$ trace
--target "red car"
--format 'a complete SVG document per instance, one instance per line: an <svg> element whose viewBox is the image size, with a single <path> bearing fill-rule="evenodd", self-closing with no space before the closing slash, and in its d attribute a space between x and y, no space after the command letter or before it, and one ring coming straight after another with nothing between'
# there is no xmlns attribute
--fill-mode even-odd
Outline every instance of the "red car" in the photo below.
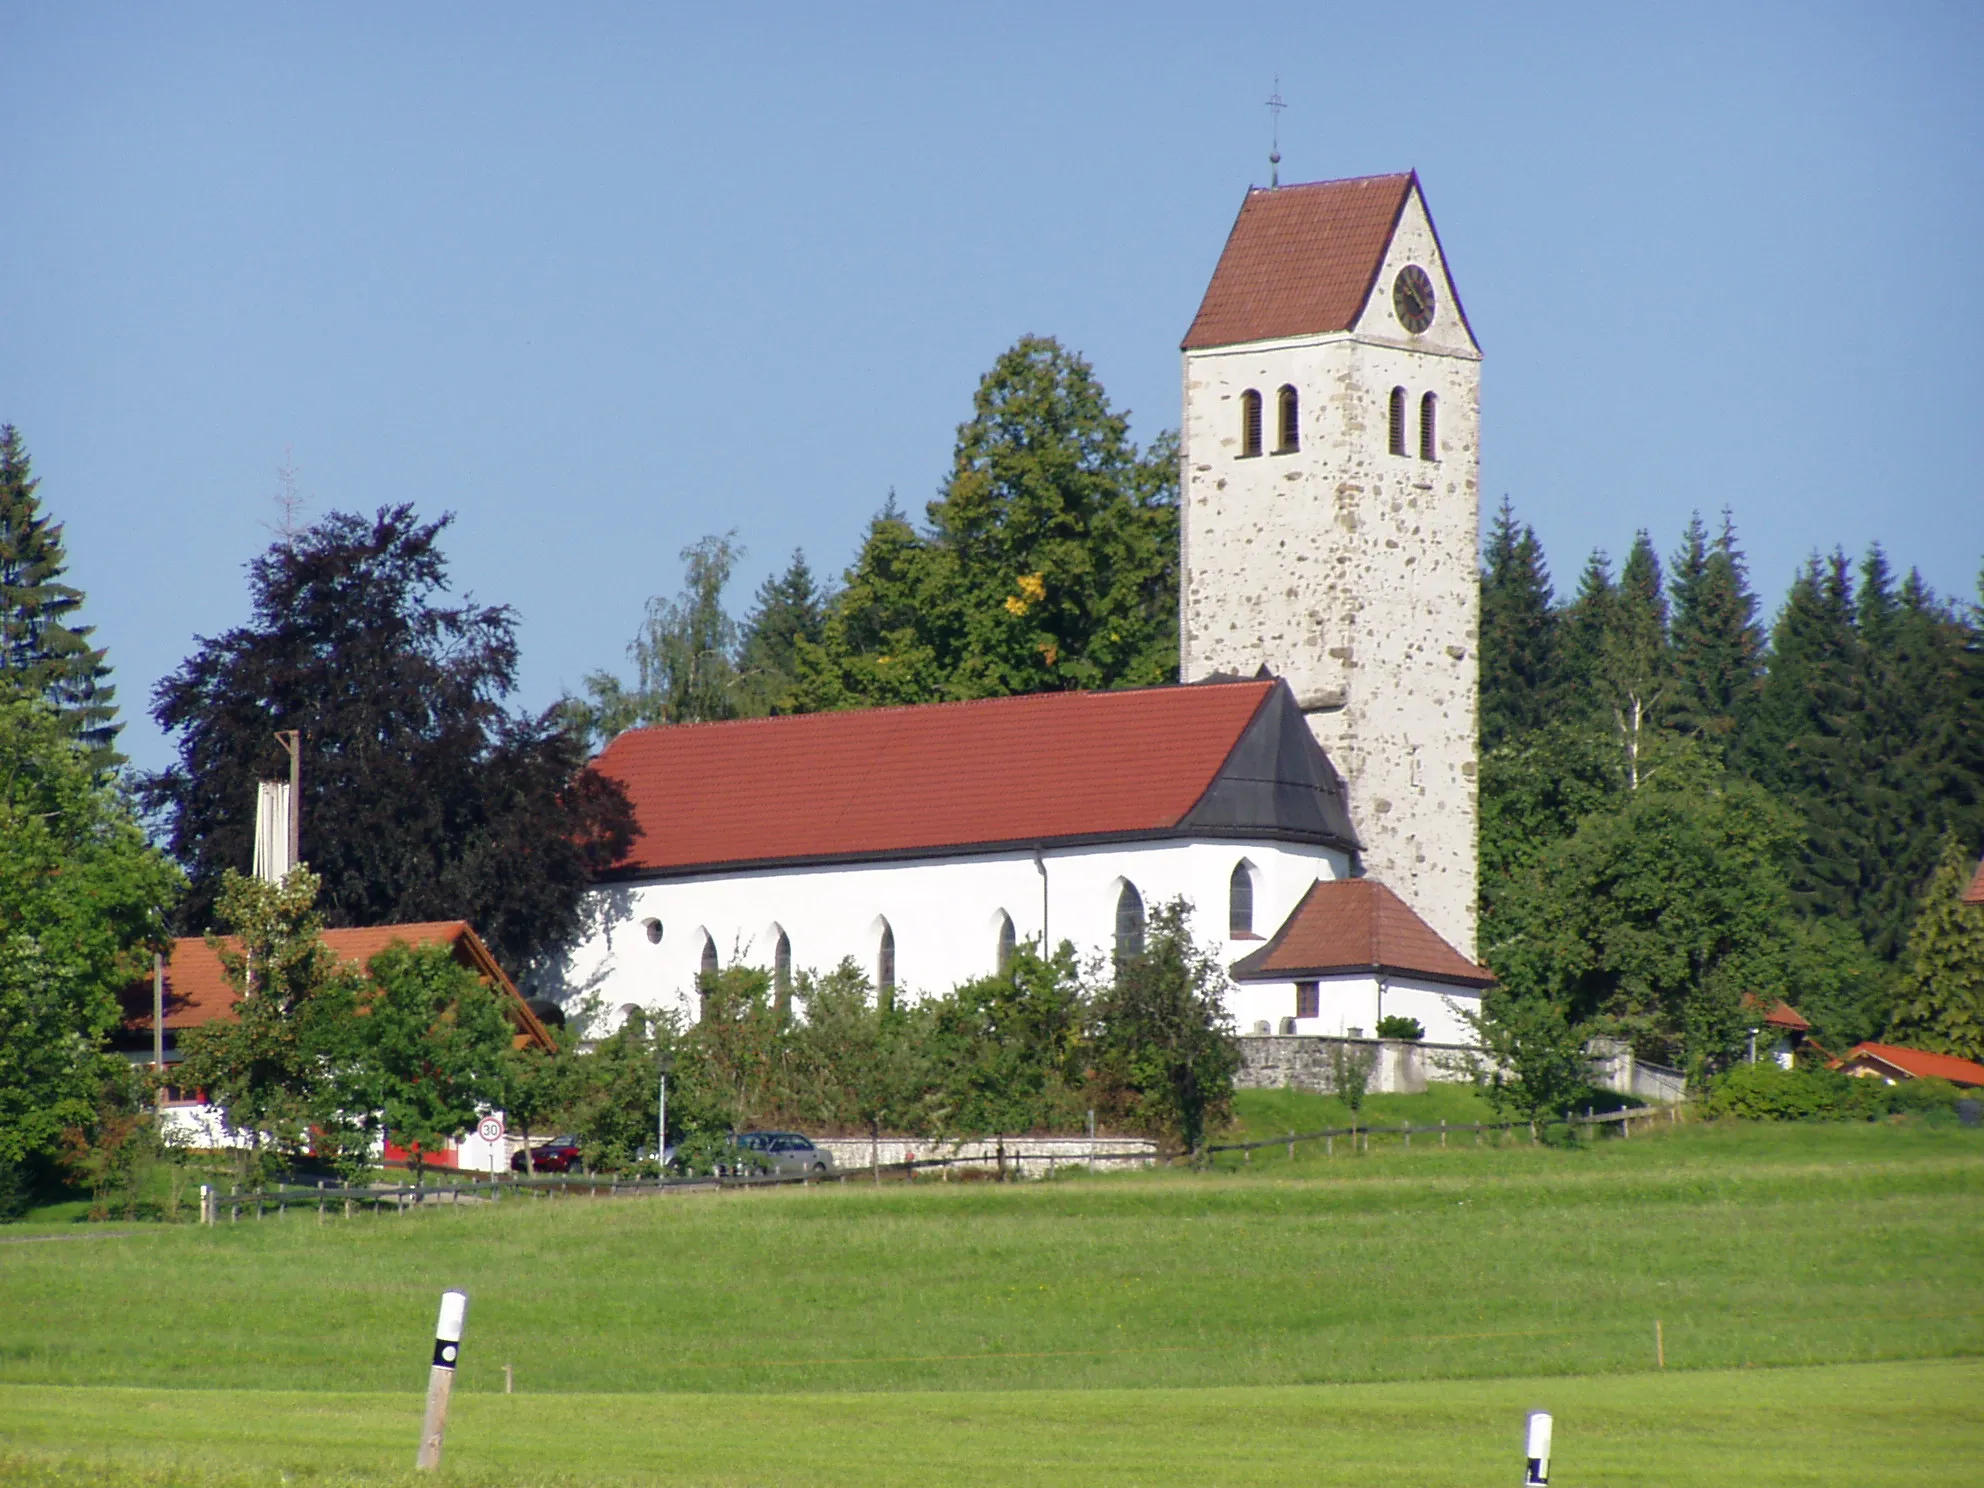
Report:
<svg viewBox="0 0 1984 1488"><path fill-rule="evenodd" d="M580 1146L572 1137L556 1137L547 1142L535 1145L530 1150L530 1164L534 1171L541 1173L567 1173L581 1162ZM520 1151L512 1156L510 1167L517 1172L526 1172L526 1154Z"/></svg>

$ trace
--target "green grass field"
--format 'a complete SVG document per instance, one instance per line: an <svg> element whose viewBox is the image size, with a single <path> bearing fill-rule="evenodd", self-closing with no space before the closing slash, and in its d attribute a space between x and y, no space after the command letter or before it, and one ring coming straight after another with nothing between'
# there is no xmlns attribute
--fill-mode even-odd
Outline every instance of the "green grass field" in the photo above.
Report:
<svg viewBox="0 0 1984 1488"><path fill-rule="evenodd" d="M1480 1482L1515 1478L1521 1412L1545 1404L1559 1414L1559 1483L1959 1482L1983 1456L1984 1134L1946 1127L1680 1127L1572 1151L1425 1140L1357 1155L1271 1149L1210 1175L1163 1172L1007 1186L973 1183L736 1192L633 1201L541 1200L319 1223L309 1214L218 1227L38 1224L0 1231L0 1477L54 1483L268 1481L269 1468L320 1478L391 1476L410 1458L437 1292L459 1284L473 1296L449 1468L464 1479L814 1484ZM1328 1124L1317 1102L1265 1094L1245 1102L1246 1125L1261 1135ZM1654 1321L1664 1332L1667 1369L1655 1371ZM507 1361L520 1393L500 1394Z"/></svg>

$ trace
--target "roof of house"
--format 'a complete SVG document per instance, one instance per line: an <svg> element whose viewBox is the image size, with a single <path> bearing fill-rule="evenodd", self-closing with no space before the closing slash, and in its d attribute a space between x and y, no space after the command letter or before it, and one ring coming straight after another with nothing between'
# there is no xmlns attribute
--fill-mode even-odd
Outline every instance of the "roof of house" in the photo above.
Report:
<svg viewBox="0 0 1984 1488"><path fill-rule="evenodd" d="M472 927L463 920L324 930L321 939L341 963L368 964L373 956L395 943L416 947L440 945L452 948L456 958L504 995L511 1020L522 1035L549 1048L552 1038ZM218 1019L232 1019L238 997L214 948L201 937L176 938L165 966L165 1027L170 1030L193 1028ZM126 1032L150 1032L153 1014L153 986L149 976L126 987L120 994ZM239 941L229 936L225 944L238 951Z"/></svg>
<svg viewBox="0 0 1984 1488"><path fill-rule="evenodd" d="M1980 861L1978 868L1963 896L1963 902L1973 904L1984 904L1984 861Z"/></svg>
<svg viewBox="0 0 1984 1488"><path fill-rule="evenodd" d="M594 767L626 788L642 833L609 877L670 875L750 866L873 859L1156 837L1204 836L1298 840L1355 849L1344 785L1311 734L1285 682L1250 680L1102 692L1074 692L630 730L613 739Z"/></svg>
<svg viewBox="0 0 1984 1488"><path fill-rule="evenodd" d="M1765 1025L1797 1032L1810 1032L1811 1025L1785 1001L1778 999L1761 1020ZM1764 1000L1751 993L1745 993L1743 999L1746 1009L1753 1011L1765 1006Z"/></svg>
<svg viewBox="0 0 1984 1488"><path fill-rule="evenodd" d="M1187 350L1351 329L1364 308L1417 177L1406 173L1248 190L1198 312L1182 343Z"/></svg>
<svg viewBox="0 0 1984 1488"><path fill-rule="evenodd" d="M1844 1057L1840 1064L1866 1063L1906 1078L1940 1078L1965 1086L1984 1086L1984 1064L1948 1055L1872 1042L1864 1042L1855 1046Z"/></svg>
<svg viewBox="0 0 1984 1488"><path fill-rule="evenodd" d="M1233 965L1231 975L1238 981L1292 980L1360 972L1411 976L1460 986L1480 988L1493 984L1492 972L1463 956L1410 908L1393 890L1371 878L1317 881L1265 945Z"/></svg>

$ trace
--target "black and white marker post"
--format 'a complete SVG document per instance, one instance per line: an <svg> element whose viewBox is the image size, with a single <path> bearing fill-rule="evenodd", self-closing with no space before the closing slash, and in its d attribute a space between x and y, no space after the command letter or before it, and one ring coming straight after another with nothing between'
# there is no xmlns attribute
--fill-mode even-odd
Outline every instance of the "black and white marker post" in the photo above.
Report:
<svg viewBox="0 0 1984 1488"><path fill-rule="evenodd" d="M1537 1410L1529 1413L1527 1419L1526 1442L1526 1469L1523 1488L1547 1488L1552 1440L1553 1419L1549 1412Z"/></svg>
<svg viewBox="0 0 1984 1488"><path fill-rule="evenodd" d="M460 1353L468 1297L465 1292L451 1289L443 1293L438 1317L423 1426L415 1464L417 1469L436 1469L440 1466L448 1406Z"/></svg>

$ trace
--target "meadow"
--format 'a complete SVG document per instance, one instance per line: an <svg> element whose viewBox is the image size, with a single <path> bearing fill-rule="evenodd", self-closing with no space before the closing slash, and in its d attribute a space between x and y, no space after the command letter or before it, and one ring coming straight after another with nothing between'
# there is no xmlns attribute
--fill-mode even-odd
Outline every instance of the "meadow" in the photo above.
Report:
<svg viewBox="0 0 1984 1488"><path fill-rule="evenodd" d="M1369 1154L1271 1148L1208 1173L1165 1171L1009 1185L928 1182L606 1200L538 1200L319 1222L311 1213L215 1227L31 1223L0 1235L0 1475L25 1481L197 1483L396 1474L411 1453L437 1292L462 1285L473 1297L448 1472L464 1481L648 1481L678 1483L1477 1482L1507 1476L1523 1409L1543 1403L1559 1412L1561 1483L1839 1481L1955 1482L1984 1451L1974 1403L1984 1370L1984 1134L1948 1126L1686 1126L1580 1148L1379 1143ZM1242 1105L1246 1126L1262 1135L1329 1124L1326 1110L1266 1094Z"/></svg>

